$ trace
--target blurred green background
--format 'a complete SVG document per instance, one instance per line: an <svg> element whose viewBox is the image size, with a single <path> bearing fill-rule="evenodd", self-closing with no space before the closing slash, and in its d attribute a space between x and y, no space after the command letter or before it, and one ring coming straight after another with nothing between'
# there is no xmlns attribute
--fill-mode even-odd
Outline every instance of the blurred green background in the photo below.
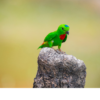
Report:
<svg viewBox="0 0 100 100"><path fill-rule="evenodd" d="M62 44L62 50L66 52L67 54L72 55L79 59L83 60L87 68L87 72L86 83L85 87L88 88L95 88L100 87L100 60L99 62L100 56L100 1L98 0L0 0L0 87L20 87L30 88L33 86L33 82L36 75L37 69L37 58L39 54L40 50L36 50L42 43L44 38L49 32L54 31L55 31L60 24L68 24L70 27L70 33L66 42Z"/></svg>

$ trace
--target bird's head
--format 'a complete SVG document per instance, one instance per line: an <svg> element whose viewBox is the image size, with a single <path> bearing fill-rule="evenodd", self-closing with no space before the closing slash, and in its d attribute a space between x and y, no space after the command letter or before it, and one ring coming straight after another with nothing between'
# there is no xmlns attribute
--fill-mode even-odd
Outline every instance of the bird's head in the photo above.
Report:
<svg viewBox="0 0 100 100"><path fill-rule="evenodd" d="M58 28L57 30L59 34L60 35L64 34L68 34L69 36L69 26L65 24L61 24Z"/></svg>

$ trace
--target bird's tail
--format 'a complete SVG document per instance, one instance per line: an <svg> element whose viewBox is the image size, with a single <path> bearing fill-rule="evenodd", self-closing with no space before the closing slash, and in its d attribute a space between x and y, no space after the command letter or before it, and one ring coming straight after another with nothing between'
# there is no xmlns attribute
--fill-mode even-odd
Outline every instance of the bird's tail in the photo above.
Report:
<svg viewBox="0 0 100 100"><path fill-rule="evenodd" d="M38 47L39 50L39 48L43 48L44 41L41 45L41 46Z"/></svg>
<svg viewBox="0 0 100 100"><path fill-rule="evenodd" d="M38 47L38 49L43 47L43 45L42 45Z"/></svg>
<svg viewBox="0 0 100 100"><path fill-rule="evenodd" d="M39 48L48 47L48 42L46 41L42 43L41 46L38 47L39 50Z"/></svg>

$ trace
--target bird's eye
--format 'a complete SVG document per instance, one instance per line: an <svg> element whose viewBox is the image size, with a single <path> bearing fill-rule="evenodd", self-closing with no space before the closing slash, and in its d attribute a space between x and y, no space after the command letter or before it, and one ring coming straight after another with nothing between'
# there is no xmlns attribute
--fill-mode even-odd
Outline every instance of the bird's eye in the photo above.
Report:
<svg viewBox="0 0 100 100"><path fill-rule="evenodd" d="M61 29L64 30L64 28Z"/></svg>

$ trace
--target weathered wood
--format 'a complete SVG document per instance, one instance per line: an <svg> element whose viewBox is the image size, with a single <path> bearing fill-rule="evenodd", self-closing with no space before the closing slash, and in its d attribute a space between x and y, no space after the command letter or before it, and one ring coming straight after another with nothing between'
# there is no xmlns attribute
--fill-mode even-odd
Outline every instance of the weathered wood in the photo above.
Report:
<svg viewBox="0 0 100 100"><path fill-rule="evenodd" d="M51 48L43 48L40 52L39 56L38 57L38 69L37 74L35 80L34 78L33 88L83 88L85 84L86 71L86 67L83 61L78 59L75 59L77 58L71 55L67 55L66 53L63 53L57 50L55 50Z"/></svg>

